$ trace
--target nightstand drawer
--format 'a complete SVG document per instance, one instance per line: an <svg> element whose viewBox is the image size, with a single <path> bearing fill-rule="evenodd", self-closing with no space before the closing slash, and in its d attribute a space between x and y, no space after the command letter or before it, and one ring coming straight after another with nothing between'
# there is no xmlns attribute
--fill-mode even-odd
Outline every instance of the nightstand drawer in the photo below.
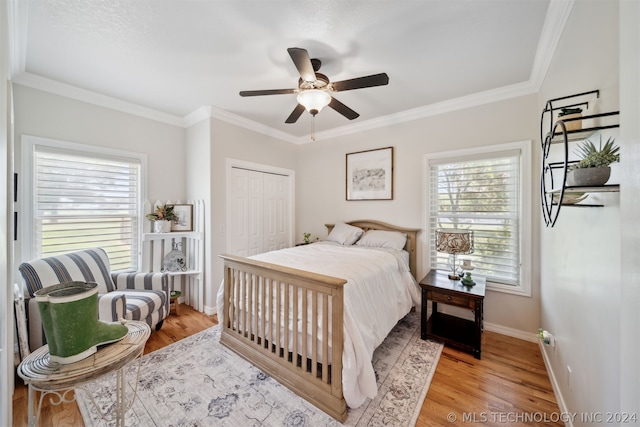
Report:
<svg viewBox="0 0 640 427"><path fill-rule="evenodd" d="M451 295L433 291L429 290L427 292L427 299L431 300L435 302L439 302L460 307L465 307L474 308L475 302L469 296L457 295Z"/></svg>

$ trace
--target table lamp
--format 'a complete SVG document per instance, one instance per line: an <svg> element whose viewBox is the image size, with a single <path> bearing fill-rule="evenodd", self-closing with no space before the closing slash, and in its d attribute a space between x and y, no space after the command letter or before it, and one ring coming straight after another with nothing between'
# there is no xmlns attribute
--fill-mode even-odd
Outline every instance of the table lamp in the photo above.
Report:
<svg viewBox="0 0 640 427"><path fill-rule="evenodd" d="M474 239L472 230L448 229L436 229L436 251L450 254L449 261L449 265L451 271L448 277L452 280L460 280L460 275L458 274L457 267L456 258L458 254L468 254L473 253L473 249Z"/></svg>

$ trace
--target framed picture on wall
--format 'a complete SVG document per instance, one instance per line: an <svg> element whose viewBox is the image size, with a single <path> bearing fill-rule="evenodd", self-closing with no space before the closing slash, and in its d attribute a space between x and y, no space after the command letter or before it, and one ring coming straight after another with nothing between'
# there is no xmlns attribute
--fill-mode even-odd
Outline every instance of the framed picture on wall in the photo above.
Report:
<svg viewBox="0 0 640 427"><path fill-rule="evenodd" d="M393 200L393 147L386 147L386 148L350 153L346 154L346 200Z"/></svg>
<svg viewBox="0 0 640 427"><path fill-rule="evenodd" d="M177 221L172 222L171 229L172 232L177 231L193 231L193 204L174 204L174 214L178 217Z"/></svg>

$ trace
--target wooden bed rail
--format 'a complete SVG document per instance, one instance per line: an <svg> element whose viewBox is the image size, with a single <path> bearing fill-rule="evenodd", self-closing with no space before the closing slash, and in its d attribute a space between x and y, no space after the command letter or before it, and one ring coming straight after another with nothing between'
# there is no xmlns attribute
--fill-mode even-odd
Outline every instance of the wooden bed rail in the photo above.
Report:
<svg viewBox="0 0 640 427"><path fill-rule="evenodd" d="M346 421L347 413L342 387L343 319L344 299L343 286L347 280L231 255L219 255L224 261L224 294L222 330L220 342L298 394L341 422Z"/></svg>

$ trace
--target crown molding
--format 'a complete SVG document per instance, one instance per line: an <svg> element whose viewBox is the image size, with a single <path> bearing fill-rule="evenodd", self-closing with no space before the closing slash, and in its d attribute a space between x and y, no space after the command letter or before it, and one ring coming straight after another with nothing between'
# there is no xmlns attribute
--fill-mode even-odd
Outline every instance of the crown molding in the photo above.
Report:
<svg viewBox="0 0 640 427"><path fill-rule="evenodd" d="M257 122L221 109L211 106L211 117L217 119L245 128L256 132L288 142L294 143L298 143L298 137L293 135L262 124Z"/></svg>
<svg viewBox="0 0 640 427"><path fill-rule="evenodd" d="M398 124L469 108L536 93L538 89L529 81L527 81L458 98L444 101L369 120L317 133L315 136L316 141L328 139L374 129ZM298 143L309 142L309 136L299 138Z"/></svg>
<svg viewBox="0 0 640 427"><path fill-rule="evenodd" d="M7 3L9 35L10 65L12 79L16 75L25 70L26 60L27 32L28 26L27 27L29 3L28 1L10 0L5 3Z"/></svg>
<svg viewBox="0 0 640 427"><path fill-rule="evenodd" d="M183 119L180 117L111 97L63 83L27 72L23 72L13 77L13 82L17 84L51 93L61 96L96 105L153 120L181 127L183 126Z"/></svg>
<svg viewBox="0 0 640 427"><path fill-rule="evenodd" d="M173 115L90 91L25 72L26 42L26 23L27 9L19 6L25 3L13 0L13 31L12 66L14 83L134 115L180 127L186 128L203 120L213 118L275 138L295 144L303 144L311 142L310 134L299 137L212 106L203 106L183 117ZM316 133L314 141L320 141L433 116L539 92L569 16L575 0L550 0L529 80L524 82L490 90L409 110Z"/></svg>
<svg viewBox="0 0 640 427"><path fill-rule="evenodd" d="M194 111L183 118L183 126L186 128L202 121L214 118L250 130L291 143L298 143L298 138L292 135L243 117L212 106L203 106Z"/></svg>
<svg viewBox="0 0 640 427"><path fill-rule="evenodd" d="M407 122L445 113L531 94L539 92L573 6L575 0L550 0L549 5L540 37L530 76L528 81L454 99L432 104L398 113L345 126L317 133L314 140L318 141L338 137L386 126ZM307 135L298 139L299 144L309 142L311 136Z"/></svg>
<svg viewBox="0 0 640 427"><path fill-rule="evenodd" d="M203 106L183 117L182 122L183 127L187 128L200 122L204 120L208 120L212 117L211 106Z"/></svg>
<svg viewBox="0 0 640 427"><path fill-rule="evenodd" d="M574 4L575 0L551 0L549 5L540 37L530 77L530 82L539 90L541 87L566 24Z"/></svg>

